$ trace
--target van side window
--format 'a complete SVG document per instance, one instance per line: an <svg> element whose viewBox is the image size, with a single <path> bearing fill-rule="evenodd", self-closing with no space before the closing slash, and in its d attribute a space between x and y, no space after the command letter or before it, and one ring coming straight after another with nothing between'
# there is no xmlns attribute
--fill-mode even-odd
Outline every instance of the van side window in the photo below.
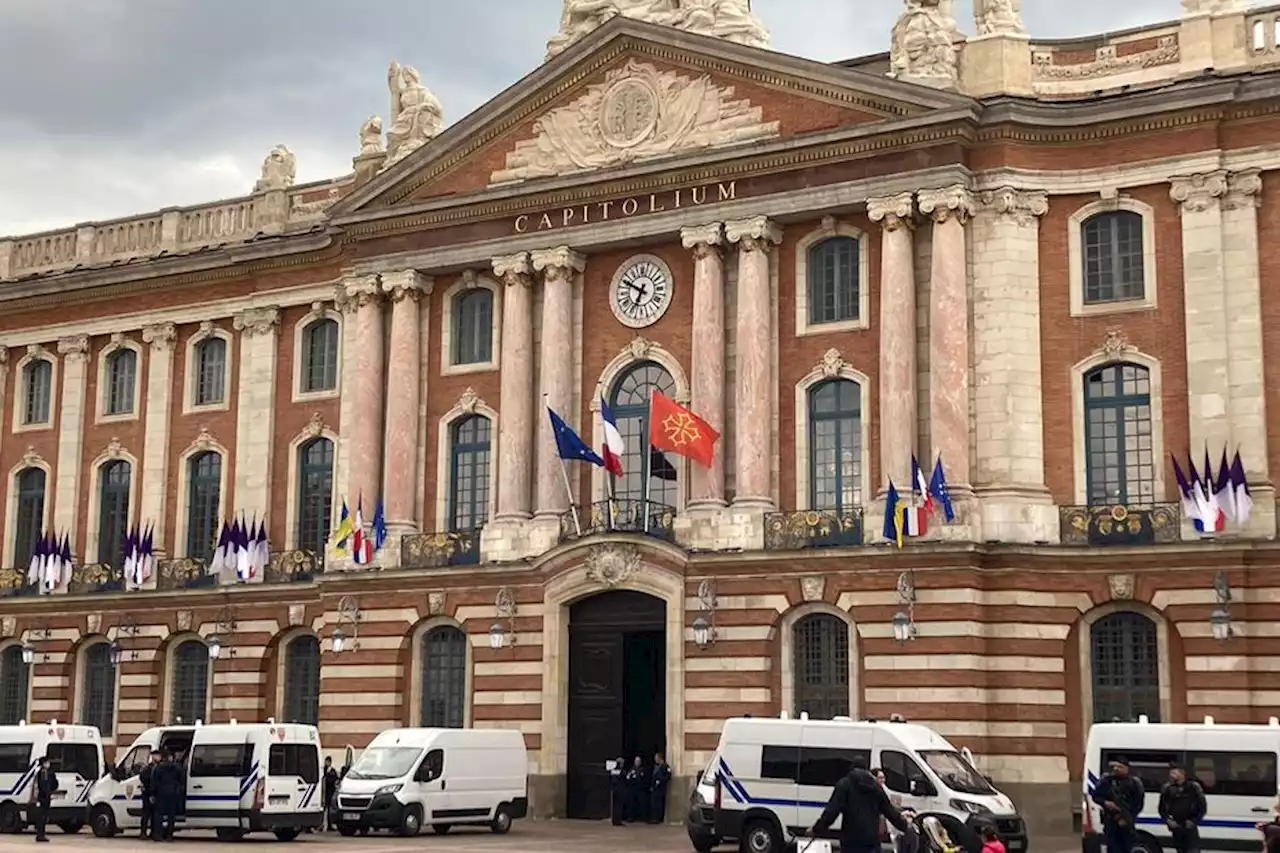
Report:
<svg viewBox="0 0 1280 853"><path fill-rule="evenodd" d="M135 747L118 763L118 767L126 777L138 775L142 769L149 761L149 757L152 749L150 745L143 744Z"/></svg>
<svg viewBox="0 0 1280 853"><path fill-rule="evenodd" d="M869 764L870 750L857 750L815 747L801 747L800 752L800 760L797 778L798 785L832 787L851 770L855 758L862 758L864 768Z"/></svg>
<svg viewBox="0 0 1280 853"><path fill-rule="evenodd" d="M55 773L68 774L74 773L87 780L97 780L101 776L98 751L92 744L50 743L46 752L51 768Z"/></svg>
<svg viewBox="0 0 1280 853"><path fill-rule="evenodd" d="M214 778L242 778L248 775L245 762L252 757L244 744L203 744L192 747L189 765L189 773L191 777Z"/></svg>
<svg viewBox="0 0 1280 853"><path fill-rule="evenodd" d="M1142 781L1145 792L1159 794L1167 780L1171 763L1185 764L1185 755L1181 751L1159 750L1139 750L1109 749L1102 751L1100 766L1102 774L1110 773L1110 764L1118 757L1125 757L1130 761L1130 774ZM1274 787L1270 796L1276 795Z"/></svg>
<svg viewBox="0 0 1280 853"><path fill-rule="evenodd" d="M443 751L439 749L434 749L429 751L423 760L414 781L427 782L440 778L443 772Z"/></svg>
<svg viewBox="0 0 1280 853"><path fill-rule="evenodd" d="M911 782L921 782L928 789L933 789L926 776L917 763L911 757L900 751L883 751L881 755L881 766L885 776L886 787L895 792L906 794L911 794Z"/></svg>
<svg viewBox="0 0 1280 853"><path fill-rule="evenodd" d="M1275 755L1270 753L1238 752L1193 752L1188 755L1187 767L1189 776L1199 782L1207 795L1260 797L1275 798L1277 788L1277 760Z"/></svg>
<svg viewBox="0 0 1280 853"><path fill-rule="evenodd" d="M271 776L298 777L308 784L316 784L320 778L318 751L314 745L304 744L277 744L270 745L268 761L268 771Z"/></svg>
<svg viewBox="0 0 1280 853"><path fill-rule="evenodd" d="M28 743L8 743L0 745L0 774L23 774L30 766L32 758L31 753L32 745Z"/></svg>
<svg viewBox="0 0 1280 853"><path fill-rule="evenodd" d="M797 781L800 750L797 746L767 746L762 747L761 770L761 778L784 780L793 782Z"/></svg>

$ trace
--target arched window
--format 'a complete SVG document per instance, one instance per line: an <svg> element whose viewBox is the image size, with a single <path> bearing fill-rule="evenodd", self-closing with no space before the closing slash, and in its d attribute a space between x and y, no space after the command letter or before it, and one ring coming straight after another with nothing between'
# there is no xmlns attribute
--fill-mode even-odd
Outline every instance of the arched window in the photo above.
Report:
<svg viewBox="0 0 1280 853"><path fill-rule="evenodd" d="M810 313L809 323L813 325L858 319L860 274L859 241L849 236L835 236L822 241L809 249L807 263Z"/></svg>
<svg viewBox="0 0 1280 853"><path fill-rule="evenodd" d="M814 386L808 393L810 466L810 509L847 510L862 504L862 458L861 389L857 382L846 379L832 379Z"/></svg>
<svg viewBox="0 0 1280 853"><path fill-rule="evenodd" d="M204 451L190 458L188 462L188 509L186 553L188 557L207 561L212 555L221 517L220 496L222 470L222 457L217 451Z"/></svg>
<svg viewBox="0 0 1280 853"><path fill-rule="evenodd" d="M331 318L320 318L308 324L303 333L302 392L307 393L335 390L337 385L339 340L339 324Z"/></svg>
<svg viewBox="0 0 1280 853"><path fill-rule="evenodd" d="M85 649L81 659L82 670L81 689L81 708L78 722L83 725L96 726L104 737L109 737L113 734L115 715L116 683L116 667L111 660L110 645L106 642L96 642Z"/></svg>
<svg viewBox="0 0 1280 853"><path fill-rule="evenodd" d="M1155 468L1149 371L1142 366L1118 362L1094 369L1084 376L1086 469L1088 505L1129 504L1145 505L1155 502Z"/></svg>
<svg viewBox="0 0 1280 853"><path fill-rule="evenodd" d="M1082 223L1082 239L1084 287L1084 304L1091 304L1142 299L1144 295L1144 269L1143 220L1140 214L1126 209L1095 214Z"/></svg>
<svg viewBox="0 0 1280 853"><path fill-rule="evenodd" d="M452 428L449 503L450 530L459 532L481 529L488 519L491 454L491 422L481 415L471 415L455 423Z"/></svg>
<svg viewBox="0 0 1280 853"><path fill-rule="evenodd" d="M45 424L50 423L52 384L52 363L45 359L39 358L28 362L23 369L23 388L24 400L23 421L24 425Z"/></svg>
<svg viewBox="0 0 1280 853"><path fill-rule="evenodd" d="M29 686L29 670L22 658L21 646L15 643L6 647L0 654L0 725L16 725L27 717Z"/></svg>
<svg viewBox="0 0 1280 853"><path fill-rule="evenodd" d="M816 613L804 617L797 621L793 628L794 661L793 666L795 713L807 712L811 718L824 719L850 715L849 688L849 635L847 623L830 613Z"/></svg>
<svg viewBox="0 0 1280 853"><path fill-rule="evenodd" d="M1093 623L1090 634L1092 669L1093 722L1137 721L1140 715L1146 715L1151 722L1160 722L1159 656L1156 624L1144 615L1129 611L1120 611L1106 616Z"/></svg>
<svg viewBox="0 0 1280 853"><path fill-rule="evenodd" d="M438 626L426 632L421 641L420 655L421 695L420 726L459 728L464 727L467 653L467 637L461 630L452 626Z"/></svg>
<svg viewBox="0 0 1280 853"><path fill-rule="evenodd" d="M293 639L286 645L284 675L284 718L287 722L318 725L321 653L318 639L314 635L304 634Z"/></svg>
<svg viewBox="0 0 1280 853"><path fill-rule="evenodd" d="M133 413L135 404L134 396L137 371L137 353L131 349L121 347L107 356L104 395L104 406L106 415L121 415Z"/></svg>
<svg viewBox="0 0 1280 853"><path fill-rule="evenodd" d="M131 464L125 460L113 460L102 465L100 469L99 498L100 502L99 523L98 561L116 566L122 565L124 540L127 533L131 485Z"/></svg>
<svg viewBox="0 0 1280 853"><path fill-rule="evenodd" d="M453 357L455 365L482 364L492 360L493 292L483 287L462 291L456 296L452 307L453 323Z"/></svg>
<svg viewBox="0 0 1280 853"><path fill-rule="evenodd" d="M17 510L13 556L14 566L21 568L27 566L43 531L47 478L46 472L40 468L30 467L21 471L16 478L17 498Z"/></svg>
<svg viewBox="0 0 1280 853"><path fill-rule="evenodd" d="M659 452L651 452L649 441L649 410L651 394L656 391L674 399L675 382L665 368L653 362L641 362L631 367L614 382L609 402L625 445L623 461L624 476L614 483L615 497L621 500L643 501L645 497L644 481L649 480L649 501L670 506L676 506L678 488L673 464Z"/></svg>
<svg viewBox="0 0 1280 853"><path fill-rule="evenodd" d="M298 548L324 554L329 535L332 516L334 449L332 441L323 437L317 437L302 445L298 451Z"/></svg>
<svg viewBox="0 0 1280 853"><path fill-rule="evenodd" d="M172 661L171 720L175 722L179 719L188 726L198 720L207 720L210 657L208 648L202 641L191 639L182 642L174 651Z"/></svg>
<svg viewBox="0 0 1280 853"><path fill-rule="evenodd" d="M198 406L224 403L226 391L227 343L223 338L211 337L200 342L195 348L195 384L194 403Z"/></svg>

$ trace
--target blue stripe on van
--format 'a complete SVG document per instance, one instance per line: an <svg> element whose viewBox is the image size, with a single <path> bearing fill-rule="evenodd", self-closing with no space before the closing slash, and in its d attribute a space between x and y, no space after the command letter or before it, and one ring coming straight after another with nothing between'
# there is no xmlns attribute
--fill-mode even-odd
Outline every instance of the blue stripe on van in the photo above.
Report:
<svg viewBox="0 0 1280 853"><path fill-rule="evenodd" d="M1198 824L1201 829L1232 829L1255 830L1257 820L1241 820L1206 818ZM1086 771L1085 788L1086 797L1092 798L1100 781L1099 777L1091 771ZM1138 816L1134 822L1143 826L1166 828L1165 822L1157 816Z"/></svg>
<svg viewBox="0 0 1280 853"><path fill-rule="evenodd" d="M0 790L0 796L14 797L18 797L33 778L38 767L38 761L33 761L25 773L20 776L18 781L13 788L6 790Z"/></svg>
<svg viewBox="0 0 1280 853"><path fill-rule="evenodd" d="M308 805L317 788L317 784L311 784L304 795L299 806L300 809L305 809Z"/></svg>
<svg viewBox="0 0 1280 853"><path fill-rule="evenodd" d="M827 800L817 801L810 801L786 798L753 797L745 788L742 782L734 778L727 764L721 758L720 763L721 779L725 787L734 799L743 804L782 807L792 807L824 809L827 805Z"/></svg>

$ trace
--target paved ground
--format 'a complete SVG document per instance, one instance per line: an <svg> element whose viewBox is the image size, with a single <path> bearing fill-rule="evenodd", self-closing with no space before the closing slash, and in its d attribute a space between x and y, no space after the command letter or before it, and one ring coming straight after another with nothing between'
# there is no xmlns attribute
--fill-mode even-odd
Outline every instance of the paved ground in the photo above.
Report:
<svg viewBox="0 0 1280 853"><path fill-rule="evenodd" d="M530 853L534 851L561 853L693 853L682 827L641 825L616 828L605 822L559 821L519 821L508 836L496 836L485 830L456 829L447 836L439 837L428 831L418 838L404 839L384 834L347 839L334 833L306 835L288 844L277 842L272 835L252 836L237 844L217 842L210 831L181 833L172 845L157 845L156 850L173 850L177 853L227 852L239 847L270 850L326 853L395 853L412 850L430 853ZM53 828L48 845L35 845L30 831L20 835L0 835L0 852L42 850L75 850L90 853L124 853L152 849L152 845L130 835L108 840L94 838L88 830L70 837ZM1079 853L1079 839L1047 839L1041 843L1031 842L1031 853Z"/></svg>

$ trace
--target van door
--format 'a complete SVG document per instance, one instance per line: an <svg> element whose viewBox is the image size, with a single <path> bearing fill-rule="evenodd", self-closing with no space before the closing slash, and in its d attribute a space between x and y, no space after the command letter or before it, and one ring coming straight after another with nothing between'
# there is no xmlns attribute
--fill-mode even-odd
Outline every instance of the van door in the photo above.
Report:
<svg viewBox="0 0 1280 853"><path fill-rule="evenodd" d="M1203 849L1221 848L1223 841L1232 847L1257 846L1258 835L1255 825L1273 816L1277 793L1277 757L1272 738L1247 739L1239 733L1214 731L1206 726L1206 730L1187 731L1187 774L1200 783L1205 792L1208 808L1206 817L1201 826Z"/></svg>
<svg viewBox="0 0 1280 853"><path fill-rule="evenodd" d="M78 805L85 806L93 783L101 776L100 751L96 744L67 742L60 740L48 744L46 754L59 783L58 791L54 795L53 805L58 806Z"/></svg>
<svg viewBox="0 0 1280 853"><path fill-rule="evenodd" d="M406 786L406 794L402 799L406 802L418 802L422 808L424 823L449 823L452 818L450 795L447 791L447 783L444 750L438 748L429 750L423 758L411 781Z"/></svg>
<svg viewBox="0 0 1280 853"><path fill-rule="evenodd" d="M263 807L263 812L296 814L305 811L316 811L323 798L320 783L319 751L315 744L293 743L272 743L269 748L268 773L265 780L265 801Z"/></svg>
<svg viewBox="0 0 1280 853"><path fill-rule="evenodd" d="M880 765L885 775L885 787L889 789L893 802L900 807L910 808L921 814L929 812L954 812L916 760L908 753L895 749L884 749L880 756Z"/></svg>
<svg viewBox="0 0 1280 853"><path fill-rule="evenodd" d="M150 756L156 747L154 741L136 741L130 751L115 765L114 774L117 787L112 797L113 809L117 827L127 829L139 826L143 809L142 788L139 776L142 770L150 760Z"/></svg>
<svg viewBox="0 0 1280 853"><path fill-rule="evenodd" d="M17 802L24 806L30 799L30 787L35 774L36 765L32 742L28 740L16 740L0 744L0 800Z"/></svg>
<svg viewBox="0 0 1280 853"><path fill-rule="evenodd" d="M247 739L236 742L202 742L202 731L196 731L189 755L186 807L186 826L193 828L239 827L242 800L253 795L259 776L259 768L254 759L252 742Z"/></svg>
<svg viewBox="0 0 1280 853"><path fill-rule="evenodd" d="M831 796L835 785L850 772L856 759L862 761L865 768L870 766L872 741L869 735L860 732L853 736L841 727L819 726L807 726L802 728L799 766L797 776L797 828L809 828L820 816ZM842 822L838 819L831 829L839 829Z"/></svg>

